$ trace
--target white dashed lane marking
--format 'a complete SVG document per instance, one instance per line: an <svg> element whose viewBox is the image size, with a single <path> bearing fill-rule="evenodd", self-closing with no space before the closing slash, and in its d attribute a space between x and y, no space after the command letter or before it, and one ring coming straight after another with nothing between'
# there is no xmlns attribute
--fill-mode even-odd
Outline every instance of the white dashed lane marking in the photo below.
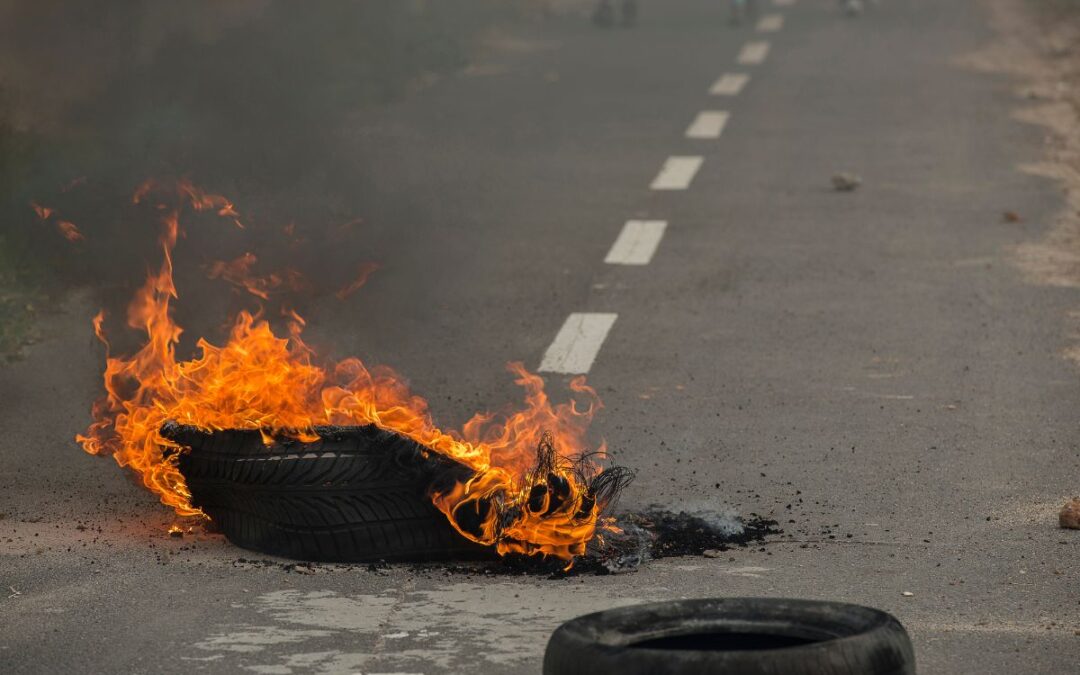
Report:
<svg viewBox="0 0 1080 675"><path fill-rule="evenodd" d="M760 32L777 32L783 27L784 19L782 14L777 13L763 16L757 23L756 30Z"/></svg>
<svg viewBox="0 0 1080 675"><path fill-rule="evenodd" d="M749 65L761 64L766 58L769 52L770 46L769 42L765 41L757 41L747 43L740 52L737 58L738 64Z"/></svg>
<svg viewBox="0 0 1080 675"><path fill-rule="evenodd" d="M648 265L656 251L666 229L668 222L657 220L631 220L626 222L619 236L616 240L605 259L605 263L623 265Z"/></svg>
<svg viewBox="0 0 1080 675"><path fill-rule="evenodd" d="M617 313L573 313L567 319L546 352L538 371L565 374L585 374L589 372L602 345L617 318Z"/></svg>
<svg viewBox="0 0 1080 675"><path fill-rule="evenodd" d="M710 90L710 94L721 96L734 96L739 94L746 85L750 79L750 75L743 73L725 73L713 84Z"/></svg>
<svg viewBox="0 0 1080 675"><path fill-rule="evenodd" d="M696 139L714 139L719 138L729 118L729 113L725 111L704 111L699 114L687 129L685 134L687 138Z"/></svg>
<svg viewBox="0 0 1080 675"><path fill-rule="evenodd" d="M652 190L687 190L704 161L701 156L672 156L667 159L651 185Z"/></svg>
<svg viewBox="0 0 1080 675"><path fill-rule="evenodd" d="M614 313L573 313L566 320L544 355L539 367L540 372L566 374L585 374L589 372L618 315ZM667 222L658 220L629 220L624 226L605 259L605 263L623 265L647 265L652 259L666 230ZM700 156L672 156L667 158L651 185L652 190L687 190L703 164L704 158ZM690 139L715 139L720 137L731 115L726 111L704 111L699 113L685 132ZM725 73L711 87L710 94L720 96L734 96L739 94L751 78L746 73ZM766 40L745 43L736 60L744 66L764 63L771 47ZM776 13L763 16L757 23L757 31L766 33L779 31L783 27L784 16ZM773 0L776 6L790 6L795 0Z"/></svg>

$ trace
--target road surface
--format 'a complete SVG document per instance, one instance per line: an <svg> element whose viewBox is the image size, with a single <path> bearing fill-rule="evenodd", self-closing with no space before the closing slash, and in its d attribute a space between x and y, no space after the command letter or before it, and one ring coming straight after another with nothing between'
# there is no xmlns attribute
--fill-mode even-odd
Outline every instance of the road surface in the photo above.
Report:
<svg viewBox="0 0 1080 675"><path fill-rule="evenodd" d="M1038 237L1062 205L1057 187L1014 168L1041 155L1041 131L1010 120L1011 82L957 69L952 60L993 38L976 1L891 0L850 21L829 2L761 3L768 21L730 29L720 2L669 0L644 4L639 28L599 31L572 15L510 35L471 67L378 111L350 119L337 150L349 209L364 215L371 249L364 253L384 266L346 305L313 317L312 337L338 351L393 365L432 401L437 418L454 422L519 396L502 364L520 359L544 373L554 396L564 396L570 372L586 372L607 403L595 424L620 462L640 470L622 505L729 509L777 517L786 533L720 559L664 559L625 576L548 579L471 576L409 566L291 571L204 534L173 540L162 534L172 517L107 460L87 456L72 442L98 389L101 355L87 325L97 306L78 293L44 322L45 341L0 374L0 670L5 672L264 673L537 673L546 638L561 620L600 608L649 600L710 595L797 596L864 603L893 612L912 633L922 673L1071 672L1080 660L1080 536L1056 529L1055 509L1078 488L1080 379L1060 354L1076 291L1026 285L1009 261L1009 246ZM865 184L853 193L832 192L830 177L839 170L859 173ZM1024 215L1022 223L1004 221L1005 209Z"/></svg>

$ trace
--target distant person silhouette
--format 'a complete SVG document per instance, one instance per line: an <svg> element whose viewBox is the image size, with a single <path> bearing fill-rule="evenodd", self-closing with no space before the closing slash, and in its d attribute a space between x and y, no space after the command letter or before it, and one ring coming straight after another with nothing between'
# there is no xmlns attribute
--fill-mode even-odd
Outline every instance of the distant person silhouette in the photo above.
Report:
<svg viewBox="0 0 1080 675"><path fill-rule="evenodd" d="M595 25L606 28L614 26L618 20L625 27L631 27L636 25L638 16L638 0L620 0L619 5L619 12L616 11L615 4L612 0L601 0L593 13L592 21Z"/></svg>
<svg viewBox="0 0 1080 675"><path fill-rule="evenodd" d="M730 0L730 16L729 20L732 25L739 25L744 21L752 20L757 17L758 11L757 0Z"/></svg>

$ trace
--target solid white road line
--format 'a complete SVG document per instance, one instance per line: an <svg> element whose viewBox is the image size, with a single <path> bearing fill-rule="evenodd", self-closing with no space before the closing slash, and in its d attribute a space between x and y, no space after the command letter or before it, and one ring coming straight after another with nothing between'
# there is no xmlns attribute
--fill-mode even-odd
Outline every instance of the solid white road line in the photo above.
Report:
<svg viewBox="0 0 1080 675"><path fill-rule="evenodd" d="M737 58L738 64L749 65L761 64L767 56L771 45L766 41L758 41L756 42L750 42L744 45Z"/></svg>
<svg viewBox="0 0 1080 675"><path fill-rule="evenodd" d="M685 134L687 138L696 139L714 139L719 138L729 118L729 113L726 111L704 111L699 113L695 119L688 128Z"/></svg>
<svg viewBox="0 0 1080 675"><path fill-rule="evenodd" d="M738 95L748 82L750 78L749 74L741 73L725 73L713 84L709 93L713 95L732 96Z"/></svg>
<svg viewBox="0 0 1080 675"><path fill-rule="evenodd" d="M584 374L589 372L600 348L617 318L617 313L573 313L568 317L545 354L539 368L541 372L568 374Z"/></svg>
<svg viewBox="0 0 1080 675"><path fill-rule="evenodd" d="M758 22L756 28L757 32L777 32L783 27L784 17L782 14L777 13L763 16Z"/></svg>
<svg viewBox="0 0 1080 675"><path fill-rule="evenodd" d="M630 265L648 265L655 253L667 227L667 221L651 220L647 221L639 220L631 220L626 222L622 230L605 259L605 263L609 264Z"/></svg>
<svg viewBox="0 0 1080 675"><path fill-rule="evenodd" d="M687 189L703 163L703 157L697 156L672 156L667 159L651 185L652 190L683 190Z"/></svg>

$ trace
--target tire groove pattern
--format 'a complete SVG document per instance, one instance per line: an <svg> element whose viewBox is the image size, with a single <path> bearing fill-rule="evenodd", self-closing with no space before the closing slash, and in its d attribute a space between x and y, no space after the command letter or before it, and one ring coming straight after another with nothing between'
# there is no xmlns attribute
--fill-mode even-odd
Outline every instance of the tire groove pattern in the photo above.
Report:
<svg viewBox="0 0 1080 675"><path fill-rule="evenodd" d="M411 440L375 427L332 428L320 431L322 438L314 443L287 441L265 446L258 431L199 432L188 427L167 427L162 433L190 448L179 457L179 466L191 491L193 504L205 511L229 539L239 546L269 554L308 560L343 562L443 560L491 556L491 551L462 537L432 503L428 495L433 478L449 472L466 479L469 470L431 453Z"/></svg>

